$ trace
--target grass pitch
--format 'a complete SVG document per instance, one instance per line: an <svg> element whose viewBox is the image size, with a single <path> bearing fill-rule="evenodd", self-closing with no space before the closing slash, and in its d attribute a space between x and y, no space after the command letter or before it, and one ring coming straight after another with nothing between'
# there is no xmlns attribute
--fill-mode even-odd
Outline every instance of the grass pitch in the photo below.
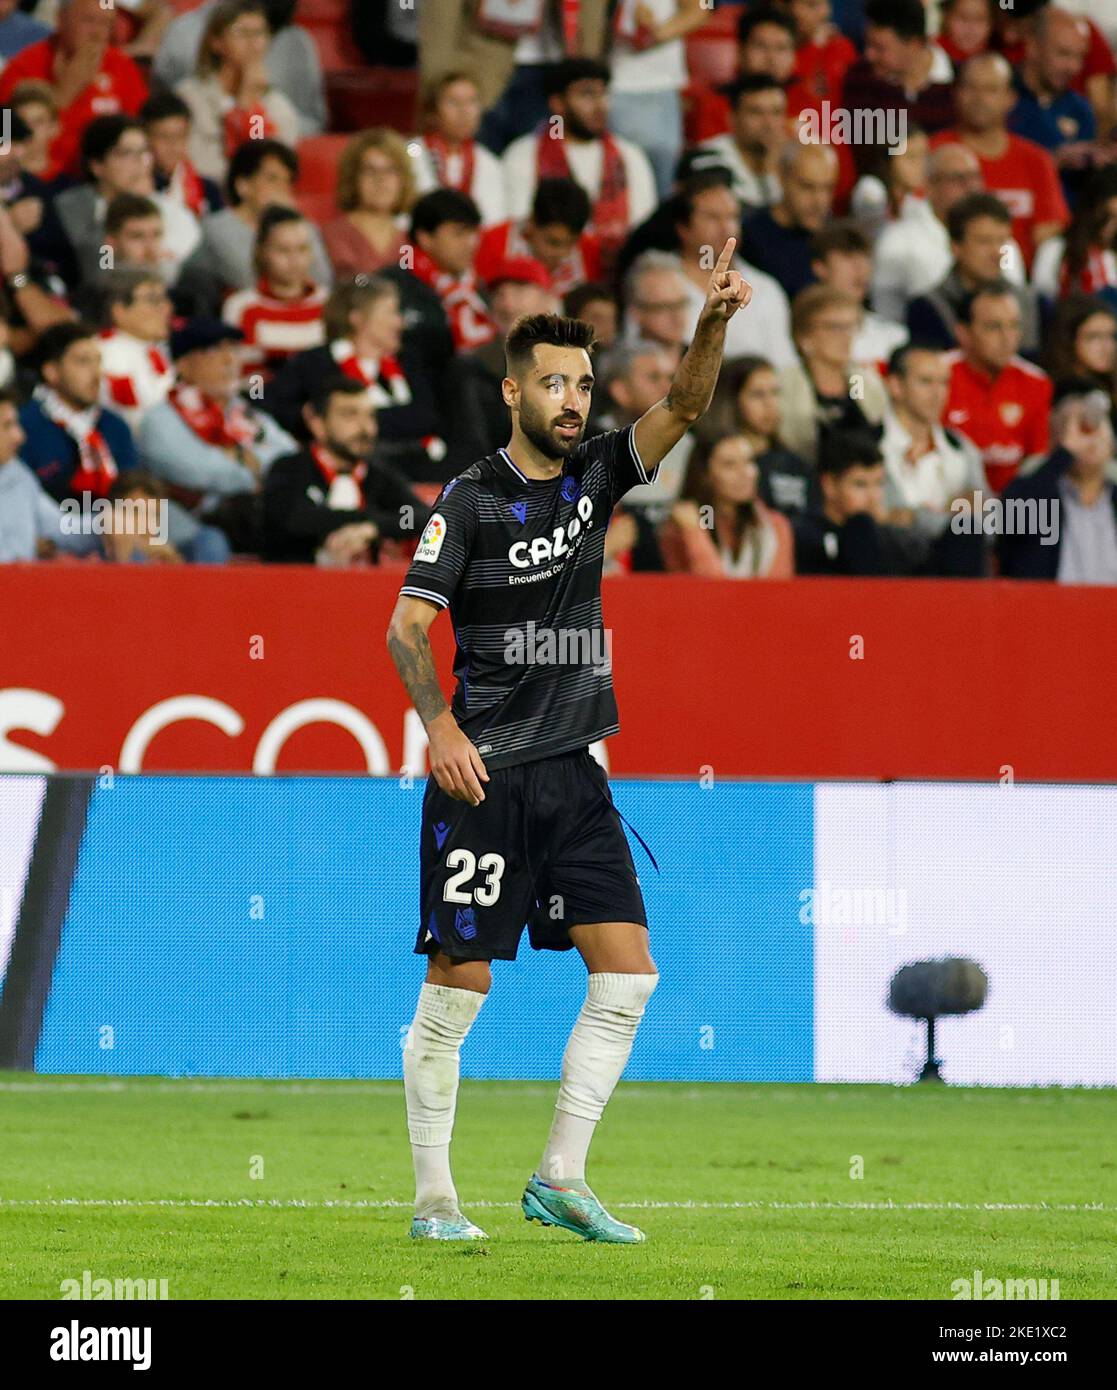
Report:
<svg viewBox="0 0 1117 1390"><path fill-rule="evenodd" d="M419 1243L409 1240L411 1174L400 1083L177 1081L0 1075L0 1297L57 1299L65 1279L167 1279L170 1298L605 1299L951 1299L953 1280L974 1277L1058 1279L1063 1300L1117 1297L1117 1093L1107 1091L621 1083L595 1140L588 1178L606 1205L648 1232L643 1247L597 1246L523 1220L518 1200L548 1133L555 1084L462 1082L455 1139L455 1175L465 1210L493 1237L487 1246Z"/></svg>

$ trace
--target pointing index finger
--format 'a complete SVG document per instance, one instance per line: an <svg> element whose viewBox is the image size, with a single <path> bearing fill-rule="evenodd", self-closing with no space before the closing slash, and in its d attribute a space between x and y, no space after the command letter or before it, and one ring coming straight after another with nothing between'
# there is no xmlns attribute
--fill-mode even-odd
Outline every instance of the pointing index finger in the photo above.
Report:
<svg viewBox="0 0 1117 1390"><path fill-rule="evenodd" d="M720 274L725 272L728 268L731 262L736 245L736 238L730 236L723 247L715 267L715 274Z"/></svg>

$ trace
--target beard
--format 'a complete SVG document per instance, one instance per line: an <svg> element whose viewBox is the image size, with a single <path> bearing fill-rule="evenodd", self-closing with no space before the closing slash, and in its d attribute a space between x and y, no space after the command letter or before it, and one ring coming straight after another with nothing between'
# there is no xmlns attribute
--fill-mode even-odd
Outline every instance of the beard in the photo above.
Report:
<svg viewBox="0 0 1117 1390"><path fill-rule="evenodd" d="M561 460L569 457L582 441L585 429L585 422L581 420L577 434L567 439L555 432L555 426L564 420L561 414L550 419L541 414L521 408L519 418L520 429L535 449L546 458L553 460Z"/></svg>
<svg viewBox="0 0 1117 1390"><path fill-rule="evenodd" d="M578 141L591 141L599 139L603 133L603 128L592 128L574 114L568 110L564 118L567 131Z"/></svg>
<svg viewBox="0 0 1117 1390"><path fill-rule="evenodd" d="M368 461L374 446L374 440L370 437L356 439L351 446L327 437L326 446L330 452L343 461L355 466Z"/></svg>

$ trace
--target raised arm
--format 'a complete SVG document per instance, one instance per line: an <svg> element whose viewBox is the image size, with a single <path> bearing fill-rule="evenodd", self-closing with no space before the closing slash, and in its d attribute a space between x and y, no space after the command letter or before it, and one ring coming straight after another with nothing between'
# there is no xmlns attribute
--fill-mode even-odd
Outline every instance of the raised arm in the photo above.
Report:
<svg viewBox="0 0 1117 1390"><path fill-rule="evenodd" d="M489 780L484 764L474 745L459 727L442 693L428 636L429 629L440 610L435 604L407 595L400 595L387 632L387 645L398 673L428 734L430 767L439 786L451 796L475 806L485 799L481 783Z"/></svg>
<svg viewBox="0 0 1117 1390"><path fill-rule="evenodd" d="M649 473L704 413L710 403L722 361L727 323L734 314L750 302L753 288L730 265L737 241L731 237L723 248L711 276L706 299L690 345L677 370L668 395L649 409L635 425L635 442L645 468Z"/></svg>

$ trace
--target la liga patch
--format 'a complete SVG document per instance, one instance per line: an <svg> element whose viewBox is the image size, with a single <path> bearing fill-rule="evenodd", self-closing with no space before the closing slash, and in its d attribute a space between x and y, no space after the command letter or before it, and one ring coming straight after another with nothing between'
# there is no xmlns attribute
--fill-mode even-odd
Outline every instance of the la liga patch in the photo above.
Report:
<svg viewBox="0 0 1117 1390"><path fill-rule="evenodd" d="M447 528L444 516L434 512L429 519L422 534L414 556L414 560L433 563L437 560L445 538Z"/></svg>

